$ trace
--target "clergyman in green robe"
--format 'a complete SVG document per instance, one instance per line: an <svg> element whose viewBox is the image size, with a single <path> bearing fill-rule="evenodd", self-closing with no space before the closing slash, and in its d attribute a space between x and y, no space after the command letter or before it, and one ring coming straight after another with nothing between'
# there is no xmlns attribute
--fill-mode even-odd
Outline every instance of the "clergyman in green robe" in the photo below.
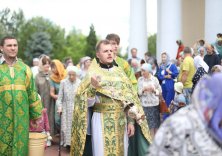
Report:
<svg viewBox="0 0 222 156"><path fill-rule="evenodd" d="M139 102L137 94L133 91L133 87L130 80L126 75L122 68L117 65L113 59L113 54L110 42L107 40L102 40L97 44L96 53L97 59L94 59L89 69L86 77L82 81L77 91L75 99L75 105L73 115L73 117L71 147L71 156L83 156L85 145L87 139L86 136L87 132L92 134L92 150L94 156L128 156L128 137L134 135L134 127L132 121L124 110L123 103L127 101L134 104L140 113L140 114L144 114L143 110ZM141 135L146 144L146 151L151 142L151 138L146 120L143 120L139 125L141 131ZM87 116L88 107L92 107L93 111L92 119L88 119ZM88 130L89 125L91 125L91 129Z"/></svg>
<svg viewBox="0 0 222 156"><path fill-rule="evenodd" d="M17 58L18 49L18 45L17 40L13 37L6 36L2 39L0 45L0 49L3 54L0 59L0 156L28 156L29 126L29 120L32 119L36 121L41 117L42 105L39 98L35 88L34 80L30 69L27 65Z"/></svg>
<svg viewBox="0 0 222 156"><path fill-rule="evenodd" d="M118 55L120 43L120 39L119 35L113 33L106 35L106 39L107 39L110 41L114 55L114 59L118 66L122 68L125 73L132 83L135 94L137 94L138 87L137 84L137 80L135 76L135 74L133 70L127 61L120 57ZM135 135L130 137L129 140L128 156L136 156L134 155L140 156L144 156L148 152L146 140L144 140L144 138L141 133L142 133L140 126L136 123L135 124Z"/></svg>

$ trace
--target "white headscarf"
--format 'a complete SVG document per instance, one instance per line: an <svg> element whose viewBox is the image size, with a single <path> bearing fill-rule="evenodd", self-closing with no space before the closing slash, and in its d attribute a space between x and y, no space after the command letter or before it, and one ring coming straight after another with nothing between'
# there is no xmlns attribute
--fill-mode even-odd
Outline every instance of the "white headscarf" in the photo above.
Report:
<svg viewBox="0 0 222 156"><path fill-rule="evenodd" d="M81 57L80 64L81 69L84 69L84 65L85 61L90 60L92 59L88 56L86 56L82 58Z"/></svg>
<svg viewBox="0 0 222 156"><path fill-rule="evenodd" d="M152 65L147 63L145 63L141 66L141 70L142 69L150 73L152 73Z"/></svg>
<svg viewBox="0 0 222 156"><path fill-rule="evenodd" d="M67 74L68 73L71 71L75 72L77 76L78 74L79 76L79 72L80 72L78 68L75 66L68 66L66 70L67 70Z"/></svg>
<svg viewBox="0 0 222 156"><path fill-rule="evenodd" d="M202 57L198 55L199 56L195 56L194 59L194 64L196 69L200 68L198 67L203 67L206 72L208 73L209 67L205 62Z"/></svg>
<svg viewBox="0 0 222 156"><path fill-rule="evenodd" d="M33 63L34 61L39 62L39 58L33 58Z"/></svg>
<svg viewBox="0 0 222 156"><path fill-rule="evenodd" d="M161 60L160 66L164 71L171 62L170 63L170 59L169 54L166 52L162 52L161 55L165 54L167 58L165 63L164 64Z"/></svg>

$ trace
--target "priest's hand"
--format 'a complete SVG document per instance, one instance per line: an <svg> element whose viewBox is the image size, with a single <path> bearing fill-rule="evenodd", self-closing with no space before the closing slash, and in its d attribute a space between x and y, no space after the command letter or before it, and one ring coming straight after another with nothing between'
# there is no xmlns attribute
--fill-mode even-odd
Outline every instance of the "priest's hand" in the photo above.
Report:
<svg viewBox="0 0 222 156"><path fill-rule="evenodd" d="M95 88L96 88L100 87L99 83L101 80L100 76L92 76L91 79L91 85Z"/></svg>
<svg viewBox="0 0 222 156"><path fill-rule="evenodd" d="M134 135L135 129L134 125L132 123L128 123L127 129L128 137L130 137Z"/></svg>

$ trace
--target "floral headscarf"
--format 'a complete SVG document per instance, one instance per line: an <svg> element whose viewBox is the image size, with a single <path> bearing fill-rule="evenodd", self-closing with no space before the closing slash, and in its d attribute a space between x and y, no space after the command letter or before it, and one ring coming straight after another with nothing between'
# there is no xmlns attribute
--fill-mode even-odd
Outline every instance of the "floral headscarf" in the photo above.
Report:
<svg viewBox="0 0 222 156"><path fill-rule="evenodd" d="M207 128L207 129L212 136L218 143L222 144L222 125L221 127L222 119L222 90L221 92L222 84L222 73L217 73L212 75L212 77L206 76L203 77L199 82L195 88L194 92L192 96L193 102L201 117L201 118L204 122Z"/></svg>
<svg viewBox="0 0 222 156"><path fill-rule="evenodd" d="M168 53L167 52L163 52L162 54L161 52L161 57L163 54L166 55L167 58L165 63L161 62L160 67L165 70L170 63L170 58Z"/></svg>
<svg viewBox="0 0 222 156"><path fill-rule="evenodd" d="M56 74L52 73L50 77L54 82L59 83L60 83L60 81L64 79L67 75L67 73L65 69L63 64L58 60L54 59L56 60L51 61L55 63L56 68L58 72L58 74Z"/></svg>

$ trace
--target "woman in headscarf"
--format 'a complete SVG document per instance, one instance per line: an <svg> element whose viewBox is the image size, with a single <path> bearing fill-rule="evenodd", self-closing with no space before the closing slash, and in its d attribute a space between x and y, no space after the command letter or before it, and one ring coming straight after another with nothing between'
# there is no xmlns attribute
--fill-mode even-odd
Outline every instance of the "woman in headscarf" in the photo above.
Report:
<svg viewBox="0 0 222 156"><path fill-rule="evenodd" d="M195 88L192 96L192 100L193 104L183 108L178 111L173 115L165 121L159 129L151 146L149 156L158 156L162 155L167 156L178 156L176 155L185 156L191 155L194 156L221 156L222 152L222 94L221 90L222 86L222 73L216 73L211 77L207 76L202 78L199 82Z"/></svg>
<svg viewBox="0 0 222 156"><path fill-rule="evenodd" d="M63 80L66 76L67 74L63 64L58 60L53 60L51 63L51 69L52 73L50 77L50 94L51 96L54 100L55 101L54 104L56 104L56 102L58 98L59 88L61 80ZM59 130L60 124L60 118L57 112L55 111L54 115L55 117L55 124L57 133L58 133L60 129ZM55 110L57 110L57 106L55 105Z"/></svg>
<svg viewBox="0 0 222 156"><path fill-rule="evenodd" d="M150 63L152 67L152 71L151 74L158 79L159 83L161 86L161 82L158 78L159 68L157 61L157 60L154 56L153 59L152 58L149 62L149 65Z"/></svg>
<svg viewBox="0 0 222 156"><path fill-rule="evenodd" d="M88 56L86 56L82 58L80 62L80 70L81 68L80 76L81 81L86 75L88 71L89 67L91 63L91 58Z"/></svg>
<svg viewBox="0 0 222 156"><path fill-rule="evenodd" d="M71 136L72 120L71 120L73 116L74 102L76 91L80 83L80 81L77 77L78 73L79 75L79 70L77 67L73 66L68 66L67 69L68 77L65 79L61 81L60 86L57 102L58 110L57 112L60 113L62 112L61 121L62 133L64 140L64 146L70 146L71 144Z"/></svg>
<svg viewBox="0 0 222 156"><path fill-rule="evenodd" d="M134 58L131 59L131 64L130 64L132 69L133 69L136 79L138 79L141 75L141 71L140 66L141 68L140 62L138 62L138 60Z"/></svg>
<svg viewBox="0 0 222 156"><path fill-rule="evenodd" d="M35 80L36 88L39 95L40 95L43 106L43 107L47 109L47 113L49 124L50 130L50 134L53 135L54 135L54 117L55 105L53 105L53 100L50 95L50 65L51 61L49 57L50 56L45 55L41 55L39 58L39 69L38 67L39 73L36 75ZM50 146L50 141L48 141L48 146Z"/></svg>
<svg viewBox="0 0 222 156"><path fill-rule="evenodd" d="M203 58L199 55L195 57L194 60L194 64L196 69L196 73L194 75L192 79L193 84L192 91L192 93L197 83L203 75L207 74L209 69L209 66L204 62Z"/></svg>
<svg viewBox="0 0 222 156"><path fill-rule="evenodd" d="M178 71L176 65L170 62L170 60L169 55L165 52L164 51L161 55L162 62L161 63L159 67L158 78L161 82L162 80L161 88L162 86L162 94L165 101L167 105L168 108L171 102L174 98L175 93L174 88L174 79L176 79L178 74ZM163 118L164 120L167 116L168 118L168 114L163 114Z"/></svg>
<svg viewBox="0 0 222 156"><path fill-rule="evenodd" d="M162 92L161 87L158 80L155 76L152 75L152 68L151 64L145 63L141 66L141 71L142 75L143 76L138 79L138 93L140 100L141 104L143 107L150 130L152 138L155 134L160 125L160 120L159 101L159 96L161 93Z"/></svg>

